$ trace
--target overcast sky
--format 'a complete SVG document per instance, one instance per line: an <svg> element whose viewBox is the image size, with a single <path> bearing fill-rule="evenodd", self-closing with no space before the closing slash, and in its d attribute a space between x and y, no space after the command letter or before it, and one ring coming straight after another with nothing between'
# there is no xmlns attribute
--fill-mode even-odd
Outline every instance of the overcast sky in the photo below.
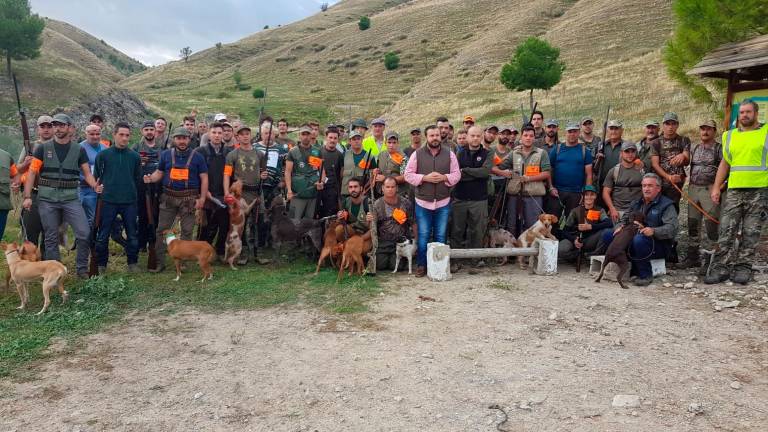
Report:
<svg viewBox="0 0 768 432"><path fill-rule="evenodd" d="M32 10L43 16L67 22L93 35L147 65L157 65L179 58L179 50L187 45L195 52L211 47L217 42L228 43L262 30L265 25L276 28L278 24L285 25L319 12L321 3L335 4L338 0L220 0L207 2L186 0L31 0Z"/></svg>

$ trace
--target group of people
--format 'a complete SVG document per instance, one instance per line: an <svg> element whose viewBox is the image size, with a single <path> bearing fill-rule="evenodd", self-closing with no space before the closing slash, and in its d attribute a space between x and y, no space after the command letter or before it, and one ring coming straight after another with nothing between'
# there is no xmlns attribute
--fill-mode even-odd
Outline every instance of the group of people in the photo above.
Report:
<svg viewBox="0 0 768 432"><path fill-rule="evenodd" d="M636 213L643 213L643 222L629 249L635 285L643 286L652 283L651 259L664 258L684 268L701 267L707 284L730 280L745 284L751 279L751 263L768 206L768 127L757 122L758 105L749 99L739 105L738 127L725 132L719 143L716 121L701 122L696 140L677 134L680 123L676 113L665 113L661 122L647 121L642 138L636 142L625 139L622 121L610 120L605 123L604 140L595 135L592 117L566 123L563 140L558 120L545 120L542 111L533 111L530 122L520 127L491 125L481 128L472 116L466 116L457 131L445 116L423 129L412 128L408 144L380 118L326 127L322 134L318 121L301 124L293 141L287 120L264 119L256 130L218 113L211 124L187 115L182 127L169 131L163 118L141 124L141 141L131 147L132 126L122 122L115 123L109 140L101 115L93 115L82 142L76 142L77 131L66 113L40 117L37 122L38 141L31 155L23 152L17 163L0 151L0 169L9 171L0 182L0 222L4 222L10 204L2 200L17 186L24 194L22 224L27 239L38 244L42 233L46 259L59 259L59 228L65 223L72 227L76 238L76 274L85 278L92 230L100 273L107 270L109 238L115 239L125 247L129 271L139 271L138 253L154 246L159 262L154 272L164 270L165 241L156 241L180 219L181 239L196 238L210 242L223 259L229 224L230 187L236 180L242 183L242 198L257 205L250 215L240 265L257 258L257 250L270 244L267 212L276 196L286 197L291 219L339 218L361 233L377 227L376 269L392 269L396 244L406 238L415 239L418 251L416 276L425 276L427 242L449 243L456 248L481 248L490 228L504 228L517 237L547 212L565 221L554 228L561 260L572 261L603 253L617 231L634 222ZM688 242L685 260L677 262L678 213L684 196L688 207ZM485 265L484 261L454 263L454 272L467 265L471 271ZM713 266L703 265L700 249L714 250Z"/></svg>

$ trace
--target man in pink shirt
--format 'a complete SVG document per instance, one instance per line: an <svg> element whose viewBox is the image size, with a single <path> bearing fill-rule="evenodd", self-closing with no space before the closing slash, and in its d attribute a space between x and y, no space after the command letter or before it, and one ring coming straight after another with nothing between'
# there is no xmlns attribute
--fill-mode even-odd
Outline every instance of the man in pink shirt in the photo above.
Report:
<svg viewBox="0 0 768 432"><path fill-rule="evenodd" d="M457 158L448 147L441 146L441 137L439 129L434 124L425 129L427 145L413 152L406 167L404 176L406 181L415 187L415 216L418 229L418 248L416 277L425 277L427 260L426 256L427 244L433 235L436 242L446 243L446 233L451 207L451 201L450 194L451 188L459 182L461 174Z"/></svg>

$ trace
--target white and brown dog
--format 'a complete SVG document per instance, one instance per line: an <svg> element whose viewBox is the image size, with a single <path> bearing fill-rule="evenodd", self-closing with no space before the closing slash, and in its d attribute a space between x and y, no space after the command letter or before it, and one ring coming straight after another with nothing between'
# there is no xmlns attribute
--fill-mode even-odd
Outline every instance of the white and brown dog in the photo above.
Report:
<svg viewBox="0 0 768 432"><path fill-rule="evenodd" d="M413 240L407 238L402 241L396 244L396 259L394 268L393 273L397 272L401 258L405 258L408 263L408 275L412 274L412 260L415 255L417 251L416 245L413 242Z"/></svg>
<svg viewBox="0 0 768 432"><path fill-rule="evenodd" d="M546 239L553 240L557 240L551 231L553 225L557 224L558 220L557 216L550 214L541 214L535 224L526 230L517 238L521 248L531 247L538 240L542 240ZM526 269L525 257L520 256L518 259L521 269ZM529 264L533 265L534 257L529 257Z"/></svg>
<svg viewBox="0 0 768 432"><path fill-rule="evenodd" d="M42 279L42 288L44 299L44 304L38 315L46 312L50 304L50 291L56 287L62 296L62 303L66 302L68 298L68 292L64 290L63 280L67 273L67 268L59 262L54 260L38 261L29 261L23 260L21 256L22 248L15 243L10 243L1 245L4 250L11 277L15 284L20 297L21 303L18 309L24 310L29 300L29 293L26 283L37 280Z"/></svg>
<svg viewBox="0 0 768 432"><path fill-rule="evenodd" d="M496 248L509 248L520 247L520 243L512 234L512 233L502 228L490 228L488 232L488 238L487 247ZM508 262L509 257L504 257L499 259L499 265L502 266Z"/></svg>

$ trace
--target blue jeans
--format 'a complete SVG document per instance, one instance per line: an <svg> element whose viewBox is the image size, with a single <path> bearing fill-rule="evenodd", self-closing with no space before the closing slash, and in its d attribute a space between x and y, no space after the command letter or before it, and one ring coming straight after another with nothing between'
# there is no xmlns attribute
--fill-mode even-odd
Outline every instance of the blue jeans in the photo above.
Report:
<svg viewBox="0 0 768 432"><path fill-rule="evenodd" d="M425 209L416 203L415 214L418 231L418 243L417 265L425 268L427 264L427 245L434 234L434 242L446 243L446 234L448 225L448 221L451 211L451 203L447 205L433 210Z"/></svg>
<svg viewBox="0 0 768 432"><path fill-rule="evenodd" d="M97 205L97 201L98 195L93 189L89 188L79 187L79 198L85 212L89 225L93 226L94 217Z"/></svg>
<svg viewBox="0 0 768 432"><path fill-rule="evenodd" d="M631 263L631 274L643 279L653 278L651 260L655 259L666 258L668 250L670 246L668 241L664 240L659 240L639 234L636 234L629 249L629 255ZM610 245L613 239L613 230L605 230L603 234L603 240L606 246Z"/></svg>
<svg viewBox="0 0 768 432"><path fill-rule="evenodd" d="M128 264L136 264L138 260L137 212L137 207L136 203L126 204L113 204L106 202L102 202L101 215L95 248L98 266L102 267L106 267L108 260L109 252L108 248L111 231L118 215L120 215L124 224L127 237L126 243L124 246Z"/></svg>
<svg viewBox="0 0 768 432"><path fill-rule="evenodd" d="M0 240L2 240L6 226L8 213L9 213L9 210L0 210Z"/></svg>

